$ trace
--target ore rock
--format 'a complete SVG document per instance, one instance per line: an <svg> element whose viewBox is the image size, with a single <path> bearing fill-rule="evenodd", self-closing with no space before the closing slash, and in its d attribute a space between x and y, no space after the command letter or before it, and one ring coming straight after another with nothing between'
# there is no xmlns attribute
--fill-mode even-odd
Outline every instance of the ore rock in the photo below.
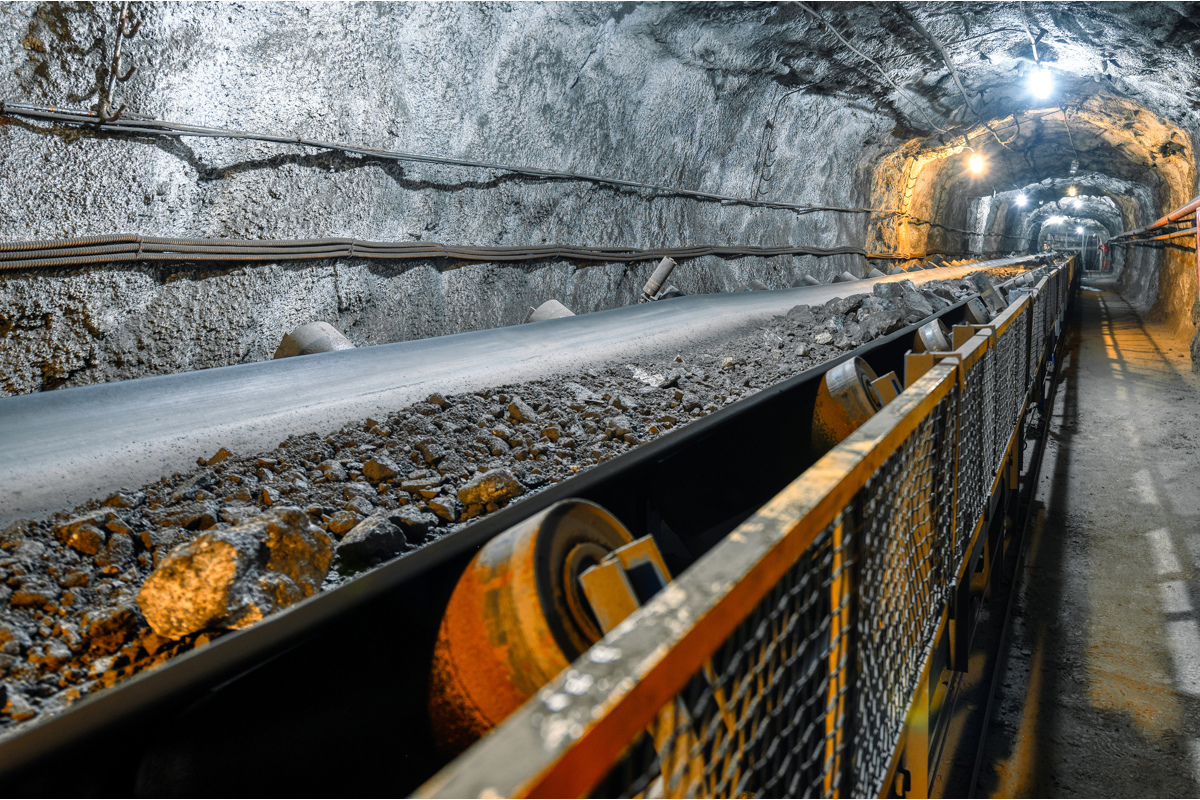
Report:
<svg viewBox="0 0 1200 800"><path fill-rule="evenodd" d="M155 634L174 639L208 628L241 628L280 608L278 592L267 591L280 583L272 574L281 575L296 585L303 596L309 596L321 585L333 559L333 545L327 534L309 523L307 516L297 508L281 507L232 529L207 532L172 550L147 578L138 596L138 604Z"/></svg>
<svg viewBox="0 0 1200 800"><path fill-rule="evenodd" d="M377 483L391 479L397 476L401 470L393 461L381 455L367 461L363 466L362 473L367 479L373 483Z"/></svg>
<svg viewBox="0 0 1200 800"><path fill-rule="evenodd" d="M459 501L466 505L484 505L495 502L500 502L518 496L522 493L522 488L510 471L506 469L496 469L476 476L459 489L457 493Z"/></svg>
<svg viewBox="0 0 1200 800"><path fill-rule="evenodd" d="M536 421L538 415L530 406L519 397L514 397L508 406L507 411L509 418L515 422L519 423Z"/></svg>
<svg viewBox="0 0 1200 800"><path fill-rule="evenodd" d="M375 559L383 560L393 557L409 548L404 532L383 513L378 513L366 518L352 529L337 546L336 556L341 566L352 569L368 566Z"/></svg>
<svg viewBox="0 0 1200 800"><path fill-rule="evenodd" d="M410 506L405 506L389 516L389 520L394 524L399 526L405 533L407 541L413 544L420 544L437 525L437 518L432 514L424 512Z"/></svg>

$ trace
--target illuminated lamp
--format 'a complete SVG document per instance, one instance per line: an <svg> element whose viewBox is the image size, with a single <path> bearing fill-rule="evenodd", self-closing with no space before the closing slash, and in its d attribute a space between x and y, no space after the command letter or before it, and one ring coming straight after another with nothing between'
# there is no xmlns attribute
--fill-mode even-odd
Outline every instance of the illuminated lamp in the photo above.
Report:
<svg viewBox="0 0 1200 800"><path fill-rule="evenodd" d="M1077 193L1077 188L1071 185L1068 189L1068 196L1075 197Z"/></svg>
<svg viewBox="0 0 1200 800"><path fill-rule="evenodd" d="M1031 93L1038 98L1044 99L1049 97L1053 88L1053 81L1052 76L1049 70L1045 68L1037 68L1031 74L1029 80L1029 88Z"/></svg>
<svg viewBox="0 0 1200 800"><path fill-rule="evenodd" d="M969 159L969 165L972 172L978 174L982 172L984 164L983 163L983 157L979 154L973 154Z"/></svg>

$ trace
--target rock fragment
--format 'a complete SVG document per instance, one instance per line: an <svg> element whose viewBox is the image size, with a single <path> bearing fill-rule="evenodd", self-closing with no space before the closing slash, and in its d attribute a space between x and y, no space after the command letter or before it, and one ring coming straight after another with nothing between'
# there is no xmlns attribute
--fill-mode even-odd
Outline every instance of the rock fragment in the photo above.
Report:
<svg viewBox="0 0 1200 800"><path fill-rule="evenodd" d="M14 623L0 621L0 652L10 655L22 655L32 644L29 634L20 626Z"/></svg>
<svg viewBox="0 0 1200 800"><path fill-rule="evenodd" d="M407 541L414 545L422 542L437 526L437 519L433 514L421 511L410 506L406 506L396 511L388 518L403 530Z"/></svg>
<svg viewBox="0 0 1200 800"><path fill-rule="evenodd" d="M123 605L89 612L84 616L81 634L87 640L90 654L102 656L116 652L141 628L142 619L135 609L128 605Z"/></svg>
<svg viewBox="0 0 1200 800"><path fill-rule="evenodd" d="M349 510L343 510L335 513L330 519L328 526L330 532L338 536L341 536L354 528L364 518L357 513Z"/></svg>
<svg viewBox="0 0 1200 800"><path fill-rule="evenodd" d="M292 593L277 591L282 579L293 582L302 596L313 594L327 573L334 553L329 535L310 524L306 515L296 507L281 507L232 529L207 532L172 550L156 567L142 587L137 602L155 634L173 639L209 628L241 628L280 608L280 597L290 597Z"/></svg>
<svg viewBox="0 0 1200 800"><path fill-rule="evenodd" d="M450 522L456 522L460 516L461 510L461 504L453 495L447 494L440 494L427 501L428 507L438 516Z"/></svg>
<svg viewBox="0 0 1200 800"><path fill-rule="evenodd" d="M373 561L388 559L406 550L408 546L404 533L383 513L376 513L357 524L342 540L337 546L336 555L339 562L343 567L358 568L369 566Z"/></svg>
<svg viewBox="0 0 1200 800"><path fill-rule="evenodd" d="M154 524L161 527L180 527L192 530L205 530L215 527L217 520L217 515L212 506L199 502L178 506L169 506L165 508L147 512L146 516Z"/></svg>
<svg viewBox="0 0 1200 800"><path fill-rule="evenodd" d="M103 503L104 506L109 507L127 509L135 508L141 505L145 496L144 492L136 492L132 493L124 491L120 491L109 496Z"/></svg>
<svg viewBox="0 0 1200 800"><path fill-rule="evenodd" d="M18 588L14 589L8 601L9 606L13 608L51 608L59 598L60 590L54 583L33 578L22 583Z"/></svg>
<svg viewBox="0 0 1200 800"><path fill-rule="evenodd" d="M395 478L399 473L400 467L384 456L380 455L369 460L363 465L362 473L367 479L373 483L377 483Z"/></svg>
<svg viewBox="0 0 1200 800"><path fill-rule="evenodd" d="M894 282L877 284L873 290L874 294L903 315L905 322L910 323L918 321L934 313L933 305L908 279Z"/></svg>
<svg viewBox="0 0 1200 800"><path fill-rule="evenodd" d="M213 466L233 457L233 453L222 447L211 457L207 459L201 458L196 459L199 466Z"/></svg>
<svg viewBox="0 0 1200 800"><path fill-rule="evenodd" d="M524 401L519 397L514 397L507 408L508 417L515 422L519 423L536 421L537 417L537 413Z"/></svg>
<svg viewBox="0 0 1200 800"><path fill-rule="evenodd" d="M497 469L477 475L457 491L458 500L466 505L478 505L485 506L489 503L498 503L520 495L523 488L508 469Z"/></svg>

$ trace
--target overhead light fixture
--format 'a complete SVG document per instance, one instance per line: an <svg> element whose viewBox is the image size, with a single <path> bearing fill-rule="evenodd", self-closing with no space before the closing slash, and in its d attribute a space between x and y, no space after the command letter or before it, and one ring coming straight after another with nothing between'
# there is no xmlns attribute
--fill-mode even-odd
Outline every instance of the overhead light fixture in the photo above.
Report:
<svg viewBox="0 0 1200 800"><path fill-rule="evenodd" d="M1077 193L1077 188L1071 185L1068 189L1068 195L1071 197L1075 197Z"/></svg>
<svg viewBox="0 0 1200 800"><path fill-rule="evenodd" d="M1029 83L1030 92L1037 98L1044 99L1049 97L1053 88L1053 80L1050 71L1043 67L1039 67L1030 74Z"/></svg>
<svg viewBox="0 0 1200 800"><path fill-rule="evenodd" d="M982 155L978 154L974 154L970 156L969 161L970 168L972 172L978 174L982 172L984 164Z"/></svg>

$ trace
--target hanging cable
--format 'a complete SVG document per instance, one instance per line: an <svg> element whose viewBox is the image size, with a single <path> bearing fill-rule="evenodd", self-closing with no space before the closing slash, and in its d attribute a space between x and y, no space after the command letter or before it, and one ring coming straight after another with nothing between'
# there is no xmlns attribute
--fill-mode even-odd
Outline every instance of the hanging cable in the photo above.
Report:
<svg viewBox="0 0 1200 800"><path fill-rule="evenodd" d="M1011 152L1015 152L998 135L973 105L964 87L947 51L940 41L927 30L920 21L902 7L897 6L897 11L920 33L928 40L939 53L967 106L980 122L993 136L999 145Z"/></svg>
<svg viewBox="0 0 1200 800"><path fill-rule="evenodd" d="M138 116L128 112L119 120L107 123L91 111L67 110L23 104L0 102L0 117L6 115L70 125L108 133L138 136L180 137L185 136L261 141L302 146L398 161L484 169L515 174L534 179L575 181L655 192L659 196L676 196L735 205L786 210L801 214L824 212L864 214L877 213L884 214L899 213L894 209L855 208L794 204L744 198L670 187L662 185L584 174L395 151L263 133L204 127L169 122Z"/></svg>
<svg viewBox="0 0 1200 800"><path fill-rule="evenodd" d="M714 256L727 258L802 255L821 257L837 255L858 255L871 258L895 258L896 254L873 254L860 247L850 245L827 247L785 245L780 247L699 245L688 247L644 249L617 247L522 246L488 247L445 245L433 242L379 242L345 238L301 240L247 240L144 237L132 233L56 240L0 242L0 271L35 269L58 269L119 262L225 263L298 261L349 258L392 260L425 259L451 259L463 262L504 262L558 259L598 262L632 262L670 257L677 260ZM450 264L450 270L463 264Z"/></svg>
<svg viewBox="0 0 1200 800"><path fill-rule="evenodd" d="M1026 18L1026 10L1023 2L1018 4L1021 10L1020 18L1026 33L1031 42L1031 48L1035 63L1041 68L1040 59L1037 50L1037 42L1040 37L1035 38L1033 35ZM1055 101L1063 117L1064 127L1068 134L1069 142L1074 153L1077 161L1080 160L1080 155L1074 143L1072 133L1069 126L1068 116L1065 108L1061 102Z"/></svg>
<svg viewBox="0 0 1200 800"><path fill-rule="evenodd" d="M864 53L856 48L830 23L804 2L799 2L798 6L819 21L835 35L841 43L853 52L874 66L892 87L925 117L930 126L940 133L947 133L948 129L940 128L916 101L897 85L880 65Z"/></svg>

